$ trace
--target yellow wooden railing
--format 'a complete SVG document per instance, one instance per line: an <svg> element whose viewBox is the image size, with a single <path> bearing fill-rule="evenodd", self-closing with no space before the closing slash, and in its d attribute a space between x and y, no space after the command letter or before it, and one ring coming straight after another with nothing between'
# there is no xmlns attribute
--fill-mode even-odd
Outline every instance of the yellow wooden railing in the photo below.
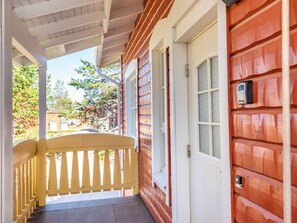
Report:
<svg viewBox="0 0 297 223"><path fill-rule="evenodd" d="M138 155L134 148L134 139L129 137L107 134L90 133L88 134L78 134L59 137L51 139L42 139L37 142L34 140L27 140L15 146L13 150L14 160L14 223L26 222L37 205L42 206L46 205L46 196L79 193L91 192L126 189L132 189L134 194L138 194ZM79 167L81 163L82 168Z"/></svg>
<svg viewBox="0 0 297 223"><path fill-rule="evenodd" d="M107 134L90 133L88 134L79 134L64 136L46 140L42 138L39 142L39 151L40 171L38 183L39 199L39 205L44 206L46 196L90 192L125 189L133 189L134 194L138 194L138 155L134 148L134 139L129 137ZM82 167L81 176L79 173L79 157L82 157ZM60 168L59 172L56 170Z"/></svg>
<svg viewBox="0 0 297 223"><path fill-rule="evenodd" d="M14 174L13 179L13 193L14 201L13 214L15 223L26 222L35 208L37 204L37 184L36 186L37 178L37 142L34 140L27 140L16 145L13 149Z"/></svg>

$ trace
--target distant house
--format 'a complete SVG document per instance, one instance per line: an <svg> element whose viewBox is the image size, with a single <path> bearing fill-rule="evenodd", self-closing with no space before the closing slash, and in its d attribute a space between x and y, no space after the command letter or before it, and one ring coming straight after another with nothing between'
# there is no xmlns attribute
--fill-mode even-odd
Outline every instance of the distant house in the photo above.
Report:
<svg viewBox="0 0 297 223"><path fill-rule="evenodd" d="M68 129L68 125L67 120L61 117L59 112L47 112L47 118L46 116L47 124L47 132L57 132L61 131L66 130Z"/></svg>

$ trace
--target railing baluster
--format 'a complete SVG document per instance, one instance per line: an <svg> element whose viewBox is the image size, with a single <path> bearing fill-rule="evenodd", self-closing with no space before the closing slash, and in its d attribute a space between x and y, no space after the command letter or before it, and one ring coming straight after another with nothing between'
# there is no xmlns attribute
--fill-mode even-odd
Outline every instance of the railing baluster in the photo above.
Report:
<svg viewBox="0 0 297 223"><path fill-rule="evenodd" d="M25 173L26 173L25 169L25 165L23 163L22 168L22 209L24 209L26 204L26 186Z"/></svg>
<svg viewBox="0 0 297 223"><path fill-rule="evenodd" d="M34 160L36 160L37 146L36 141L32 140L27 140L14 146L13 151L14 159L13 186L13 218L15 223L19 223L23 222L25 223L29 218L35 207L36 203L36 194L33 189L34 185L33 181L34 179L34 168L36 168L36 164L34 167Z"/></svg>
<svg viewBox="0 0 297 223"><path fill-rule="evenodd" d="M131 164L130 160L129 149L125 149L124 152L124 184L130 184L131 182Z"/></svg>
<svg viewBox="0 0 297 223"><path fill-rule="evenodd" d="M104 168L103 183L103 187L106 188L110 188L111 186L111 178L110 167L110 163L109 150L105 150L104 161Z"/></svg>
<svg viewBox="0 0 297 223"><path fill-rule="evenodd" d="M59 188L60 194L67 194L69 193L68 176L68 172L67 157L66 152L62 152L61 168L60 181L60 186Z"/></svg>
<svg viewBox="0 0 297 223"><path fill-rule="evenodd" d="M34 191L34 158L32 158L30 164L30 172L31 186L30 190L31 196L31 198L33 198L35 194Z"/></svg>
<svg viewBox="0 0 297 223"><path fill-rule="evenodd" d="M93 176L92 189L93 187L92 191L95 192L93 191L98 191L101 189L97 189L101 187L101 181L100 166L99 153L98 151L94 151L94 163Z"/></svg>
<svg viewBox="0 0 297 223"><path fill-rule="evenodd" d="M88 151L84 151L83 163L83 167L82 182L82 190L83 192L87 192L90 191L90 175L89 164Z"/></svg>
<svg viewBox="0 0 297 223"><path fill-rule="evenodd" d="M115 150L114 153L114 168L113 183L113 187L114 191L116 189L121 189L121 173L119 159L119 150Z"/></svg>
<svg viewBox="0 0 297 223"><path fill-rule="evenodd" d="M27 205L30 202L32 197L31 196L31 176L30 178L31 172L30 163L31 163L29 159L26 164L27 172L27 176L26 174L27 180Z"/></svg>
<svg viewBox="0 0 297 223"><path fill-rule="evenodd" d="M13 212L13 220L15 220L16 219L18 214L17 211L18 213L17 207L18 209L18 204L17 189L18 188L17 181L17 169L14 169L13 180L13 197L14 201Z"/></svg>
<svg viewBox="0 0 297 223"><path fill-rule="evenodd" d="M71 184L71 192L74 193L78 193L80 192L79 177L78 159L77 155L77 151L75 151L73 152L72 167Z"/></svg>
<svg viewBox="0 0 297 223"><path fill-rule="evenodd" d="M48 193L49 195L53 195L57 194L57 179L56 162L56 154L54 153L50 153L50 157L49 172L48 189Z"/></svg>
<svg viewBox="0 0 297 223"><path fill-rule="evenodd" d="M18 180L17 178L18 184L18 215L20 215L22 210L22 196L23 198L22 192L23 188L22 190L23 187L22 182L22 168L23 167L19 166L18 171Z"/></svg>

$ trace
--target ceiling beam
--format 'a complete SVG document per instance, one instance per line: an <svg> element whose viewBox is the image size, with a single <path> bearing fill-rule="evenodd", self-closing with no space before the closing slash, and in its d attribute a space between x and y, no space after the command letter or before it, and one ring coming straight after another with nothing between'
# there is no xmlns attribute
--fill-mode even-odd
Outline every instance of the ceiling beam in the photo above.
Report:
<svg viewBox="0 0 297 223"><path fill-rule="evenodd" d="M112 2L112 0L105 0L103 4L104 6L104 10L106 14L106 18L107 19L103 20L103 24L104 32L106 33L108 31L109 21L111 8Z"/></svg>
<svg viewBox="0 0 297 223"><path fill-rule="evenodd" d="M43 36L61 31L62 31L73 28L78 27L96 22L102 20L106 19L106 17L104 11L96 11L98 12L91 13L62 20L52 23L50 23L30 28L29 29L29 30L33 35L38 37Z"/></svg>
<svg viewBox="0 0 297 223"><path fill-rule="evenodd" d="M61 51L56 49L56 47L47 49L46 51L47 53L48 59L52 59L66 55L80 51L97 46L102 44L102 38L101 36L99 37L95 37L88 39L79 41L79 42L66 45L65 46L65 52L61 52ZM62 46L64 45L59 45Z"/></svg>
<svg viewBox="0 0 297 223"><path fill-rule="evenodd" d="M79 32L69 34L56 38L40 42L40 45L44 47L44 48L48 48L53 47L58 45L67 44L81 40L89 38L103 34L104 31L102 27L97 27L95 28L86 30Z"/></svg>
<svg viewBox="0 0 297 223"><path fill-rule="evenodd" d="M121 19L126 17L135 15L139 14L143 12L143 3L139 2L141 3L139 3L126 7L114 10L111 11L110 16L110 22Z"/></svg>
<svg viewBox="0 0 297 223"><path fill-rule="evenodd" d="M15 48L32 62L37 65L40 66L46 66L46 60L47 62L46 54L43 48L39 45L34 37L28 30L25 26L23 22L19 19L15 13L12 13L12 43Z"/></svg>
<svg viewBox="0 0 297 223"><path fill-rule="evenodd" d="M105 40L109 40L109 39L118 37L125 34L130 33L134 31L134 24L130 25L129 25L117 28L111 29L105 34L104 33L104 38Z"/></svg>
<svg viewBox="0 0 297 223"><path fill-rule="evenodd" d="M39 2L39 3L15 8L14 11L19 18L25 20L42 16L53 13L64 11L73 8L81 7L82 6L100 2L104 0L51 0L49 1Z"/></svg>
<svg viewBox="0 0 297 223"><path fill-rule="evenodd" d="M20 67L32 65L32 62L25 57L23 56L21 57L13 58L12 63L13 61L13 65Z"/></svg>
<svg viewBox="0 0 297 223"><path fill-rule="evenodd" d="M99 67L100 67L101 63L102 55L102 45L98 45L96 48L95 54L95 58L96 66Z"/></svg>
<svg viewBox="0 0 297 223"><path fill-rule="evenodd" d="M15 48L13 48L12 51L12 57L15 58L21 57L24 55Z"/></svg>
<svg viewBox="0 0 297 223"><path fill-rule="evenodd" d="M111 56L115 55L122 54L125 48L125 46L123 45L121 46L120 46L108 49L102 51L102 56L105 57Z"/></svg>
<svg viewBox="0 0 297 223"><path fill-rule="evenodd" d="M111 56L113 57L102 58L101 67L104 67L115 63L120 62L121 57L120 53L119 55Z"/></svg>
<svg viewBox="0 0 297 223"><path fill-rule="evenodd" d="M124 45L129 41L129 37L128 36L124 36L124 37L110 41L106 42L103 43L103 50L109 49L112 48L119 46Z"/></svg>
<svg viewBox="0 0 297 223"><path fill-rule="evenodd" d="M47 55L48 59L54 59L54 58L62 56L66 54L66 50L64 45L60 45L55 47L54 47L46 50Z"/></svg>

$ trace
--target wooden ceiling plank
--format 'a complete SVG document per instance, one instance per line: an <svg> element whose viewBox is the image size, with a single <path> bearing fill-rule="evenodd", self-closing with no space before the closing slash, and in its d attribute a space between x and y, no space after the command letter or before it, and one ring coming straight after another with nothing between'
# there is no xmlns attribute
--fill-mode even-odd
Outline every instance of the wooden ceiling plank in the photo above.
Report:
<svg viewBox="0 0 297 223"><path fill-rule="evenodd" d="M70 9L79 7L90 4L97 3L104 0L55 0L51 0L49 1L41 2L37 4L22 6L24 7L18 7L14 9L14 11L20 19L26 20L31 18L35 18L41 16L63 11Z"/></svg>
<svg viewBox="0 0 297 223"><path fill-rule="evenodd" d="M57 48L50 48L46 50L48 59L53 59L59 57L77 52L83 50L97 46L102 44L102 38L100 37L94 37L92 38L80 41L76 43L68 44L70 45L65 45L65 52L63 52L59 50L54 50ZM63 46L62 44L61 46Z"/></svg>
<svg viewBox="0 0 297 223"><path fill-rule="evenodd" d="M134 24L130 25L129 25L113 29L111 29L104 35L104 39L107 39L120 36L125 34L130 33L134 31Z"/></svg>
<svg viewBox="0 0 297 223"><path fill-rule="evenodd" d="M111 11L110 16L110 21L118 20L129 16L133 16L143 12L143 3L139 2L141 3L139 3L126 7L114 10Z"/></svg>
<svg viewBox="0 0 297 223"><path fill-rule="evenodd" d="M107 42L104 42L103 46L103 50L105 50L119 46L124 45L129 41L129 39L126 35L125 37L111 41Z"/></svg>
<svg viewBox="0 0 297 223"><path fill-rule="evenodd" d="M41 42L40 43L41 46L45 48L48 48L63 44L63 45L66 44L78 41L84 39L85 39L103 34L103 28L101 27L97 27L95 28L78 32L71 34L48 40Z"/></svg>
<svg viewBox="0 0 297 223"><path fill-rule="evenodd" d="M66 19L52 23L46 24L39 26L29 28L29 30L33 35L38 37L58 32L77 27L93 23L99 20L103 20L107 18L106 17L104 11L100 11L98 12L92 13L79 16L68 19Z"/></svg>

